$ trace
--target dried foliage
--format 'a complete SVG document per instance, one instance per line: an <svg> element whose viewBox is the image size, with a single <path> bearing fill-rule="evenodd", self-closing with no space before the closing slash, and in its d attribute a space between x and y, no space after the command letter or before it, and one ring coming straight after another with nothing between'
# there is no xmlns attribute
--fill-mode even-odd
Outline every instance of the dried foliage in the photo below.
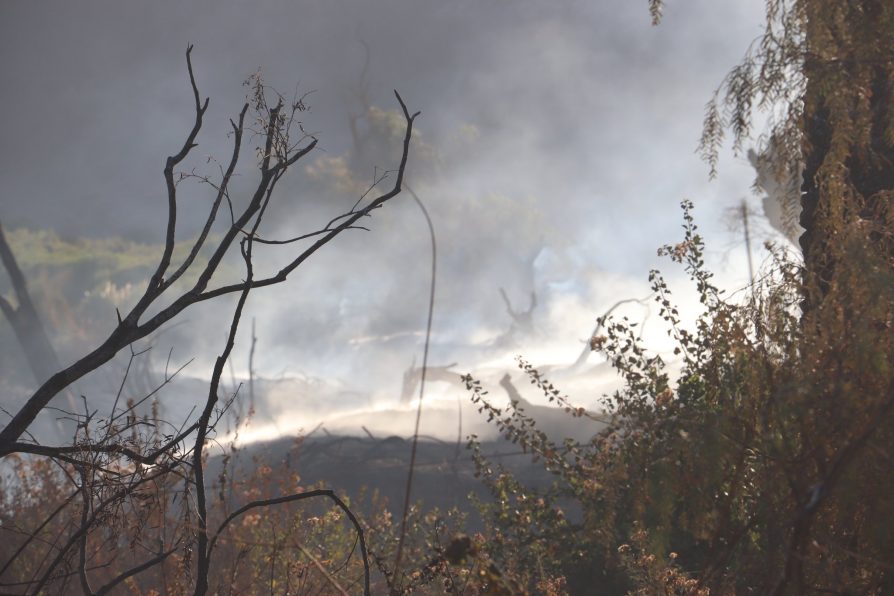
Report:
<svg viewBox="0 0 894 596"><path fill-rule="evenodd" d="M664 4L663 0L649 0L649 10L653 27L659 25L661 21L663 8Z"/></svg>
<svg viewBox="0 0 894 596"><path fill-rule="evenodd" d="M891 201L894 191L894 65L894 6L886 1L829 2L822 0L766 0L764 33L750 46L740 64L731 70L706 105L703 129L698 149L714 176L726 130L731 132L733 149L740 153L753 131L756 110L767 114L769 124L758 141L760 153L771 155L778 182L797 180L802 192L784 194L797 204L783 204L783 213L789 218L788 227L794 229L794 216L800 212L800 223L806 231L800 240L808 270L821 278L829 277L828 268L836 266L829 258L827 246L844 226L867 225L881 250L894 255L891 239ZM822 294L827 289L824 281L814 280L808 283Z"/></svg>
<svg viewBox="0 0 894 596"><path fill-rule="evenodd" d="M741 62L728 73L705 106L705 118L698 151L709 165L712 178L716 174L720 148L724 140L726 130L731 131L734 151L740 152L753 132L755 107L769 115L769 127L763 140L766 144L771 138L780 144L778 165L780 172L787 168L800 171L801 150L800 145L802 102L806 81L803 70L805 51L805 21L808 8L805 0L766 0L766 22L764 32L747 50Z"/></svg>
<svg viewBox="0 0 894 596"><path fill-rule="evenodd" d="M591 347L604 353L625 380L625 387L606 400L611 423L588 443L552 444L515 404L505 413L487 402L486 392L476 380L466 377L473 398L507 437L532 453L556 479L547 490L534 490L477 454L480 475L494 493L494 503L481 505L490 525L481 549L523 587L535 592L539 583L562 578L569 593L705 594L839 592L886 593L894 588L894 543L888 530L894 523L890 446L894 436L894 267L877 255L866 238L852 237L835 257L847 263L823 304L805 315L800 309L803 294L802 269L776 248L756 284L736 300L725 298L705 268L703 244L690 212L691 204L684 203L684 239L659 251L684 266L698 292L704 311L691 330L682 324L667 284L657 271L650 276L656 299L684 366L678 379L670 379L663 361L640 344L635 326L624 320L604 322L605 335L594 339ZM520 365L549 398L560 394L537 371L522 361ZM568 407L569 415L582 415L580 410Z"/></svg>
<svg viewBox="0 0 894 596"><path fill-rule="evenodd" d="M807 82L804 98L803 145L804 172L801 222L806 231L801 240L806 265L814 276L810 281L809 304L819 303L826 292L834 291L829 284L839 266L848 266L838 259L836 248L829 245L867 239L868 247L889 258L894 256L892 236L894 185L894 6L889 2L866 0L862 2L835 3L811 2L805 26L806 52L803 69Z"/></svg>
<svg viewBox="0 0 894 596"><path fill-rule="evenodd" d="M209 591L221 594L279 593L306 594L362 592L365 573L358 537L362 535L370 548L370 560L376 562L370 590L374 593L442 593L442 583L435 570L444 570L448 556L457 566L463 558L451 546L465 517L455 512L422 511L418 505L411 510L404 556L404 573L395 581L386 562L393 558L400 528L378 496L339 499L331 505L307 500L332 493L315 485L306 485L289 463L272 464L269 460L242 461L244 456L232 444L209 487L208 515L214 528ZM4 539L0 547L0 581L4 593L34 593L37 580L46 575L53 557L62 550L61 542L80 522L85 491L100 491L114 501L106 507L93 503L98 516L85 535L83 564L93 593L186 594L195 590L195 548L190 546L197 529L193 495L183 491L184 481L175 475L157 475L123 498L115 498L105 477L94 477L81 487L76 466L13 455L3 487L6 498L0 511ZM80 581L80 556L77 549L64 556L49 575L43 591L53 594L89 592ZM452 571L455 582L474 573L473 561ZM370 512L361 523L350 510L363 505ZM255 471L246 475L235 473L246 466ZM301 456L301 445L298 441L292 450ZM266 499L269 495L293 495L286 498ZM126 570L140 570L129 577L122 575ZM351 525L360 522L361 535ZM124 479L127 471L118 470Z"/></svg>

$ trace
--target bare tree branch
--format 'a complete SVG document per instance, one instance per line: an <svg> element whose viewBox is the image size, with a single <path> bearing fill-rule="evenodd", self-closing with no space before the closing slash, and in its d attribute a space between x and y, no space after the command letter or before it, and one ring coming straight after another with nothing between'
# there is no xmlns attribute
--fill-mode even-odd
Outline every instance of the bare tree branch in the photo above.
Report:
<svg viewBox="0 0 894 596"><path fill-rule="evenodd" d="M428 312L422 365L419 386L419 396L412 440L410 458L405 486L401 523L393 570L394 576L399 577L407 526L417 454L419 434L427 370L434 309L437 271L437 246L436 237L432 221L426 208L415 192L410 189L411 195L422 212L425 219L430 233L431 253L431 267Z"/></svg>
<svg viewBox="0 0 894 596"><path fill-rule="evenodd" d="M198 528L197 549L198 553L196 586L195 591L196 596L202 596L207 592L210 561L208 550L207 521L207 512L204 477L203 450L208 431L210 418L218 398L218 389L225 365L235 344L235 338L241 318L242 312L250 291L253 277L252 254L252 241L263 214L259 213L251 233L241 241L241 249L246 268L246 285L241 293L234 313L231 320L229 333L223 352L217 358L209 386L209 392L204 409L199 420L192 460L196 489L196 503L198 518Z"/></svg>
<svg viewBox="0 0 894 596"><path fill-rule="evenodd" d="M86 594L107 594L135 575L161 564L179 548L185 548L185 569L195 568L195 595L208 593L213 549L219 534L234 518L253 508L325 495L344 511L356 529L364 563L364 594L370 594L370 571L364 533L355 515L330 489L249 503L226 518L211 539L208 532L209 510L205 473L205 448L232 399L221 402L219 394L223 370L230 357L250 291L285 281L293 270L347 229L368 229L357 223L401 192L416 113L410 114L401 96L395 92L406 122L400 162L391 188L369 201L365 194L350 210L331 219L324 228L283 241L260 239L259 231L277 187L289 168L316 148L317 140L305 132L295 113L306 109L300 99L287 104L279 93L275 105L269 106L258 78L253 102L244 103L236 121L230 120L233 136L232 155L215 180L200 174L180 174L175 171L196 146L209 102L199 94L189 46L185 55L194 104L194 122L179 151L167 158L163 174L167 194L168 212L163 252L143 293L125 316L118 315L118 324L100 344L76 362L48 376L0 432L0 456L23 454L49 459L76 489L27 537L0 571L2 575L30 545L40 544L45 549L22 585L38 594L49 588L65 591L77 587ZM119 407L136 358L148 350L134 350L134 345L194 304L228 294L239 294L222 353L217 357L199 418L190 424L191 412L169 434L159 432L164 420L137 416L136 410L176 376L186 364L170 374L166 365L163 380L156 386L147 383L142 396ZM105 364L127 347L131 354L108 416L103 418L84 401L84 407L59 411L77 425L73 444L65 446L39 445L27 428L59 392ZM109 566L120 554L116 535L98 531L111 520L142 511L148 499L153 500L147 509L167 520L167 506L179 501L181 514L173 538L166 537L167 522L161 521L157 543L149 547L138 513L126 569L94 590L91 561L108 549L113 557L102 566ZM177 182L193 177L212 186L216 192L200 232L181 263L175 269L171 263L177 248ZM242 152L248 109L254 106L259 130L248 129L263 138L263 151L258 155L257 181L243 207L235 211L229 188ZM272 276L256 279L253 252L254 243L283 244L311 238L313 242ZM244 281L208 290L209 283L236 244L246 268ZM24 292L24 280L0 231L0 252L18 293ZM222 237L207 245L224 199L231 212ZM0 296L0 308L11 321L31 304L20 296L18 309ZM170 290L190 272L196 274L188 290ZM195 264L203 249L210 255L201 267ZM293 126L301 133L289 138Z"/></svg>
<svg viewBox="0 0 894 596"><path fill-rule="evenodd" d="M195 120L192 128L179 152L173 156L169 156L166 161L164 172L168 198L168 218L164 251L158 266L149 283L149 291L145 294L146 306L164 289L162 284L163 276L169 265L175 246L175 237L177 213L177 206L176 185L174 179L174 167L184 160L190 151L197 146L195 140L201 128L204 114L209 104L209 97L202 104L194 75L191 57L193 46L189 45L186 52L187 66L195 103Z"/></svg>
<svg viewBox="0 0 894 596"><path fill-rule="evenodd" d="M240 112L238 119L238 124L230 120L234 135L233 152L225 173L223 174L221 183L217 187L217 194L203 228L195 242L188 256L177 270L164 282L163 291L172 285L191 266L201 249L210 232L223 198L227 196L229 185L231 179L240 155L245 115L249 107L246 102Z"/></svg>
<svg viewBox="0 0 894 596"><path fill-rule="evenodd" d="M168 550L158 554L158 555L118 575L118 576L95 592L96 596L101 596L110 592L115 587L124 581L161 563L178 549L180 545L176 545Z"/></svg>
<svg viewBox="0 0 894 596"><path fill-rule="evenodd" d="M168 245L156 273L159 279L153 278L143 296L103 343L78 361L50 377L32 396L0 433L0 457L12 453L12 445L24 432L51 399L67 386L108 362L123 348L148 335L195 303L224 295L267 286L284 282L290 273L341 233L400 193L408 157L413 123L420 111L411 115L399 94L394 91L406 119L406 129L400 163L392 189L373 200L369 205L345 218L343 222L315 242L274 276L220 287L210 291L205 291L206 286L235 239L264 205L287 167L312 150L316 144L315 140L286 160L270 166L269 154L264 158L261 168L261 178L248 205L237 220L224 235L192 289L185 292L143 324L139 319L167 287L162 285L160 279L169 264L170 258ZM176 161L186 155L195 137L192 133L179 155L169 158ZM197 111L194 132L201 123L201 116L208 102ZM276 121L275 107L271 112L269 125L273 126ZM176 219L176 212L169 207L169 219Z"/></svg>
<svg viewBox="0 0 894 596"><path fill-rule="evenodd" d="M4 574L24 551L29 546L32 541L36 539L40 532L80 494L79 489L72 493L49 515L40 523L38 527L31 531L27 538L4 564L0 571L0 577Z"/></svg>

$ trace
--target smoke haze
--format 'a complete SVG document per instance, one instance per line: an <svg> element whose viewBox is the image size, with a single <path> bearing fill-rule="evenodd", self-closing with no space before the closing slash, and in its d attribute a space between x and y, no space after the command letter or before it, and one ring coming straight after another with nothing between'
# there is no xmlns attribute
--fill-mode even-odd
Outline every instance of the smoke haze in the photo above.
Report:
<svg viewBox="0 0 894 596"><path fill-rule="evenodd" d="M705 102L761 29L763 2L741 0L669 2L661 27L651 27L645 2L496 0L425 1L220 1L131 3L57 0L46 2L6 1L0 9L0 101L4 134L0 140L0 216L6 228L53 229L64 238L120 236L141 243L161 243L166 212L162 169L165 157L177 151L194 117L183 52L190 43L200 92L212 99L198 147L186 168L212 173L229 152L228 124L246 97L245 79L260 69L265 82L287 95L308 93L304 127L320 138L320 147L290 174L265 225L265 236L286 237L315 229L352 205L377 172L396 166L393 89L398 89L412 110L422 110L406 180L431 212L437 236L439 276L430 363L475 372L494 384L522 353L538 366L561 367L575 362L598 316L618 300L648 295L648 269L661 266L676 283L681 273L654 254L659 245L680 240L680 199L692 198L722 283L733 289L746 283L745 252L723 222L724 211L748 195L754 174L745 158L723 154L719 179L709 183L707 168L694 153ZM262 379L301 379L301 388L268 390L257 423L279 419L278 432L288 433L336 413L397 405L403 372L421 357L429 284L429 238L423 217L407 192L373 216L369 232L351 231L306 264L286 284L252 294L233 360L235 377L247 377L251 317L256 319L255 373ZM172 346L176 363L196 357L187 374L205 379L222 343L232 302L225 299L184 312L183 322L155 340L158 367ZM211 201L208 187L184 182L178 238L196 234ZM601 367L582 380L566 379L584 405L593 406L615 378ZM635 320L648 319L645 336L659 351L667 348L664 331L648 308L633 303L621 310ZM289 247L261 251L257 267L269 271L293 252ZM253 155L246 151L235 190L252 188ZM500 288L516 313L525 313L536 293L529 326L514 325ZM430 390L452 404L461 387L434 383ZM678 297L692 313L691 295L681 287Z"/></svg>

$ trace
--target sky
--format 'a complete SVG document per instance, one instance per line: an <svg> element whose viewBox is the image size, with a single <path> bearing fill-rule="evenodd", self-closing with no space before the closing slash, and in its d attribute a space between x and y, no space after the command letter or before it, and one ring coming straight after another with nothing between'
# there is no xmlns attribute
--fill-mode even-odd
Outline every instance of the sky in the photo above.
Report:
<svg viewBox="0 0 894 596"><path fill-rule="evenodd" d="M264 233L280 238L309 231L350 206L377 171L393 167L397 148L387 115L398 107L391 92L397 88L412 110L421 110L406 180L430 210L438 239L438 271L431 362L497 380L519 353L541 366L558 367L575 361L600 314L619 300L648 295L648 270L659 266L674 284L687 313L695 309L679 268L655 254L658 246L681 240L680 200L692 199L719 282L733 291L748 281L740 230L730 228L730 211L744 199L759 212L761 199L750 192L755 175L746 158L724 151L717 180L695 153L705 102L761 31L763 3L758 0L669 0L661 26L651 26L647 3L616 0L459 0L159 1L149 2L7 0L0 7L0 121L0 217L5 227L50 228L67 238L119 236L147 243L162 242L166 209L162 169L165 157L178 150L193 118L184 54L189 43L200 92L211 101L189 168L208 173L229 153L228 123L246 98L245 78L260 71L265 82L286 95L307 93L303 125L319 139L319 147L285 179ZM286 284L254 294L246 315L256 320L255 374L267 379L296 378L337 388L338 402L306 407L280 392L268 398L266 416L283 420L296 411L384 407L397 401L404 369L421 361L430 265L428 230L420 212L406 192L374 215L369 232L352 231L299 269ZM156 340L163 353L172 345L180 361L196 357L187 374L205 379L222 341L230 300L185 312L184 323ZM183 187L178 237L195 235L209 202L208 188L195 184ZM655 312L634 303L622 311L635 320L650 316L646 337L658 351L669 349ZM538 296L531 329L513 335L501 287L517 312L527 310L532 291ZM246 376L250 333L245 325L234 355L235 376ZM250 189L254 156L248 151L234 191ZM360 149L348 126L351 114L358 115L369 142ZM585 383L567 380L587 405L597 398ZM269 268L289 256L288 248L258 257ZM758 241L772 234L758 216L754 224ZM446 394L457 389L433 383L433 394Z"/></svg>

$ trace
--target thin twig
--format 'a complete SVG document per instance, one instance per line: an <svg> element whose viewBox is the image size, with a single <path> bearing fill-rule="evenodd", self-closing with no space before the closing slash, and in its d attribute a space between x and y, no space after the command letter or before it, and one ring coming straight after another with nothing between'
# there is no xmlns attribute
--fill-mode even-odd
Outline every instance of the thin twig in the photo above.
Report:
<svg viewBox="0 0 894 596"><path fill-rule="evenodd" d="M294 544L314 565L327 581L335 590L338 593L344 596L348 596L348 593L338 582L325 568L319 560L305 547L299 543Z"/></svg>
<svg viewBox="0 0 894 596"><path fill-rule="evenodd" d="M394 565L394 576L397 581L398 579L406 534L406 529L410 503L419 436L419 432L423 402L434 308L437 266L437 249L435 231L430 217L424 205L413 190L407 185L407 189L423 213L430 233L431 251L431 270L430 289L427 322L420 382L419 398L416 415L404 497L401 525Z"/></svg>

